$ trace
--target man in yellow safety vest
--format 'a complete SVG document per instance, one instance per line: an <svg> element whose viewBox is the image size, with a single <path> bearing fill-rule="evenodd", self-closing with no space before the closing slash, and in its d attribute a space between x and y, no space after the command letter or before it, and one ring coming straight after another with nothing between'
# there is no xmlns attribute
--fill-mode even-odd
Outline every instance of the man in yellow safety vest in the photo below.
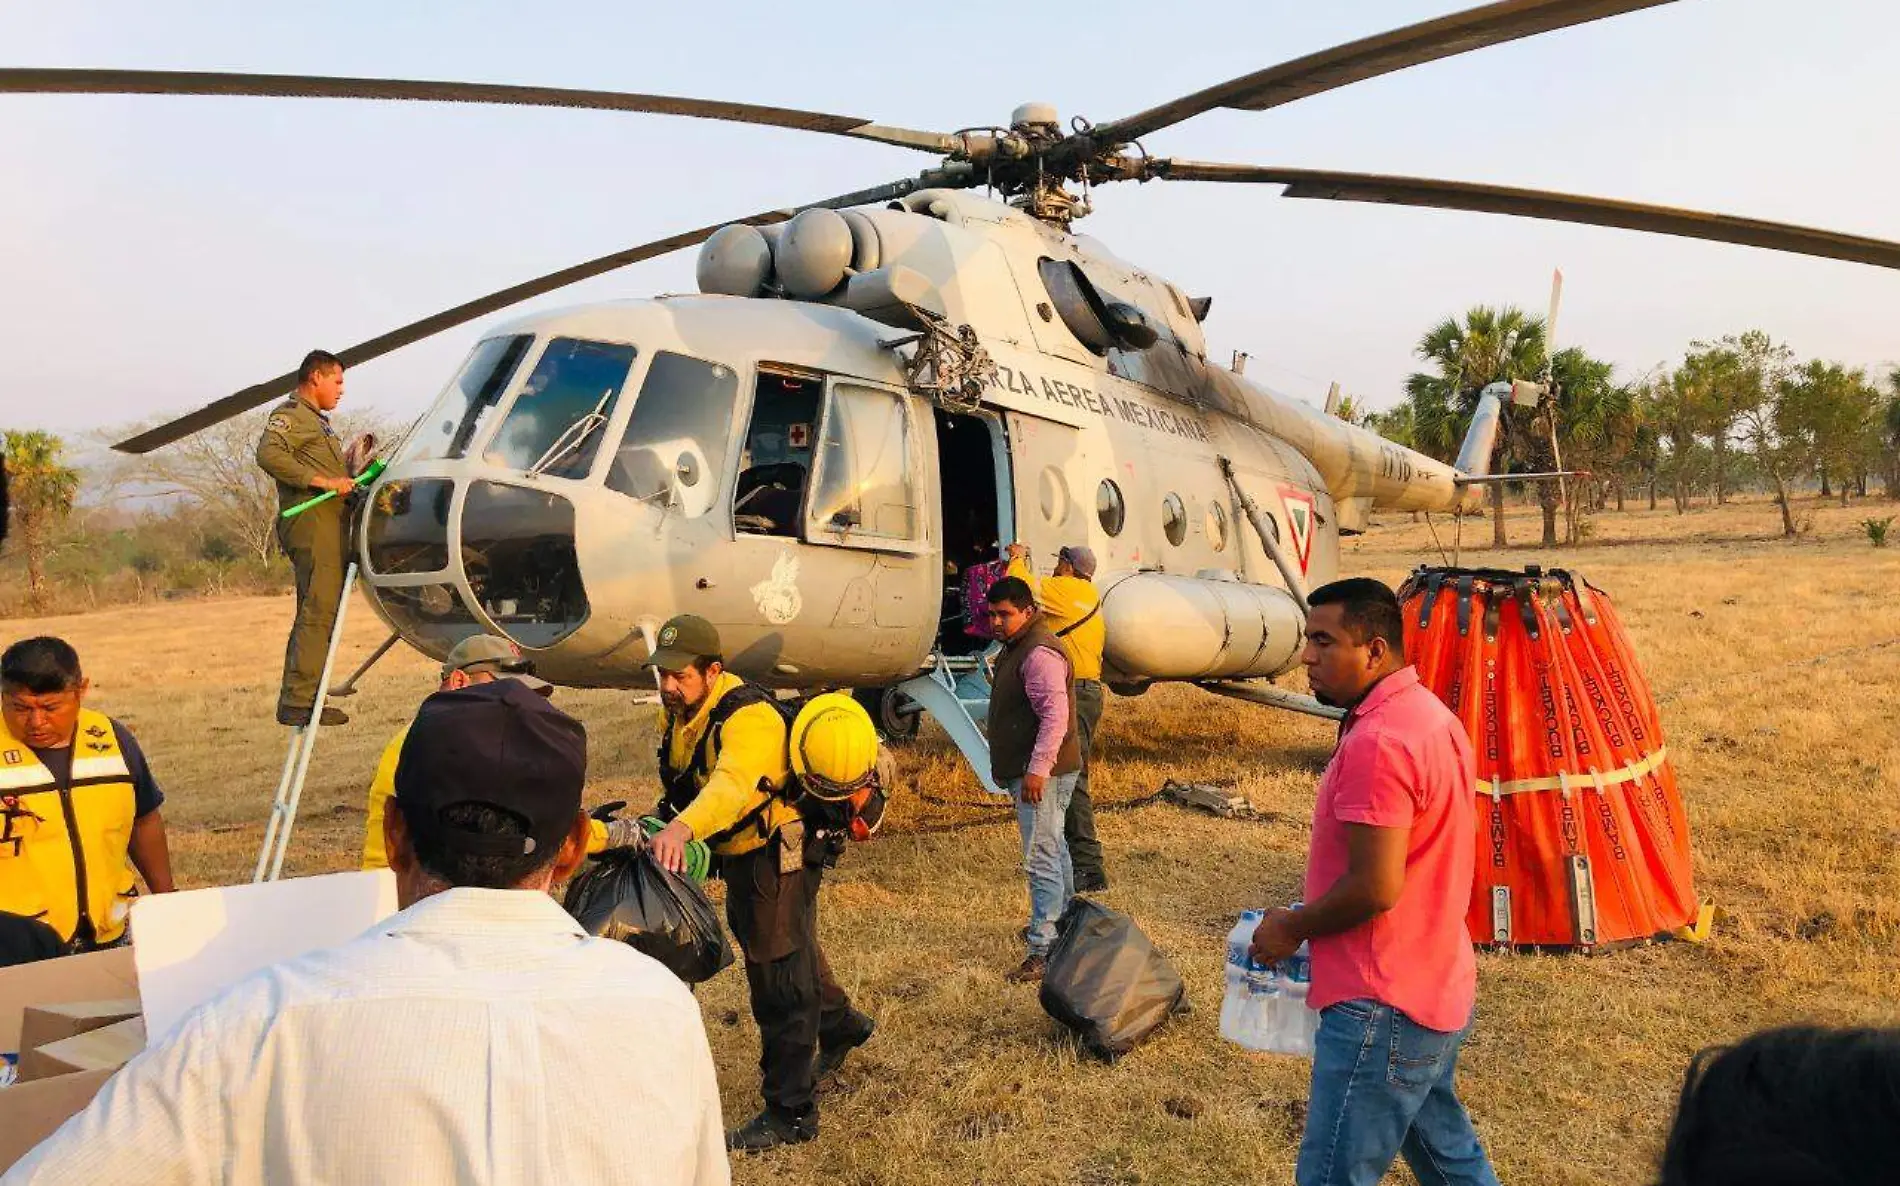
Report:
<svg viewBox="0 0 1900 1186"><path fill-rule="evenodd" d="M37 637L16 642L0 654L0 966L116 945L126 938L129 908L137 893L135 870L155 894L174 888L161 806L163 798L135 739L123 725L83 704L88 687L74 649L61 638Z"/></svg>

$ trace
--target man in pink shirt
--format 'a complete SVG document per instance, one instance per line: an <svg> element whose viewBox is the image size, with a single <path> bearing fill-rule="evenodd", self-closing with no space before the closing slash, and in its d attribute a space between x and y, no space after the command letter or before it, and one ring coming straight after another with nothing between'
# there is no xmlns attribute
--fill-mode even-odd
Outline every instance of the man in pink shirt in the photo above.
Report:
<svg viewBox="0 0 1900 1186"><path fill-rule="evenodd" d="M1309 940L1313 973L1308 1004L1321 1013L1306 1126L1296 1168L1297 1186L1373 1186L1401 1153L1422 1185L1496 1186L1497 1180L1453 1085L1457 1055L1473 1018L1476 965L1464 921L1474 876L1474 757L1460 723L1404 662L1401 606L1387 585L1354 577L1312 591L1303 660L1316 699L1347 710L1336 750L1319 784L1302 908L1269 910L1254 934L1253 956L1263 962L1286 958Z"/></svg>
<svg viewBox="0 0 1900 1186"><path fill-rule="evenodd" d="M994 636L1003 642L996 662L987 719L992 779L1014 796L1030 897L1025 960L1006 978L1015 983L1040 981L1055 934L1055 924L1075 890L1073 863L1064 835L1064 821L1081 765L1073 671L1059 640L1046 628L1027 582L1017 577L1004 577L988 587L988 616Z"/></svg>

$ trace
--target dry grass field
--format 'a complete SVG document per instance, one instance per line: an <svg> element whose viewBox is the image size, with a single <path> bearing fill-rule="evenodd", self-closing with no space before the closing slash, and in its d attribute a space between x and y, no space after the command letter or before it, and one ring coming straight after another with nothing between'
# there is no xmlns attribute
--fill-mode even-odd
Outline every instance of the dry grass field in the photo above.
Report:
<svg viewBox="0 0 1900 1186"><path fill-rule="evenodd" d="M1677 516L1668 510L1602 515L1588 547L1554 553L1465 549L1467 563L1565 563L1613 594L1658 696L1691 818L1700 892L1721 909L1714 937L1592 958L1481 955L1479 1029L1464 1059L1463 1092L1506 1183L1647 1182L1683 1066L1696 1049L1791 1019L1894 1024L1900 967L1900 614L1900 550L1871 550L1856 523L1873 509L1802 505L1814 528L1795 543L1777 540L1774 508L1759 502ZM1012 821L978 794L944 745L927 737L902 755L914 783L876 843L853 849L824 892L824 932L834 966L881 1027L823 1102L823 1132L815 1144L735 1164L736 1181L784 1186L983 1183L1237 1183L1289 1181L1306 1098L1307 1063L1245 1053L1217 1038L1222 939L1239 908L1288 900L1299 886L1314 777L1330 750L1326 724L1171 688L1109 703L1095 787L1104 806L1149 796L1165 780L1234 780L1263 812L1263 822L1224 822L1161 804L1102 814L1115 907L1134 913L1184 973L1195 1009L1114 1067L1082 1057L1026 989L1005 984L1025 906ZM136 729L165 788L175 861L186 886L248 878L285 740L269 718L290 602L274 598L169 605L0 624L0 639L54 631L82 649L101 706ZM401 652L365 679L349 728L327 731L314 763L289 864L299 874L351 867L361 840L362 794L379 749L432 684L428 663ZM655 709L610 692L561 692L558 701L588 723L594 758L590 800L650 800ZM756 1043L736 971L700 991L732 1123L756 1109ZM1401 516L1347 544L1346 570L1394 580L1435 553L1425 527ZM376 643L380 624L359 604L348 631L351 660ZM1519 511L1513 534L1535 538L1534 511ZM1488 524L1469 524L1465 542L1489 538Z"/></svg>

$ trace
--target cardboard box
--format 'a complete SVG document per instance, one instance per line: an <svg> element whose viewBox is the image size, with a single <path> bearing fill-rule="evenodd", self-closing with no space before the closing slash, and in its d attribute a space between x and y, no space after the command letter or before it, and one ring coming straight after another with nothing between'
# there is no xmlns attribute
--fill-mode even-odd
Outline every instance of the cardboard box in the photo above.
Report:
<svg viewBox="0 0 1900 1186"><path fill-rule="evenodd" d="M0 969L0 1052L18 1052L21 1048L21 1030L26 1007L77 1002L136 998L140 995L132 949L117 948L109 950L26 964Z"/></svg>
<svg viewBox="0 0 1900 1186"><path fill-rule="evenodd" d="M24 1053L69 1038L109 1026L140 1015L141 1010L138 998L112 1000L28 1004L23 1011L18 1053Z"/></svg>
<svg viewBox="0 0 1900 1186"><path fill-rule="evenodd" d="M144 1049L146 1036L143 1019L135 1017L24 1051L19 1066L19 1083L30 1083L78 1072L102 1071L109 1074Z"/></svg>
<svg viewBox="0 0 1900 1186"><path fill-rule="evenodd" d="M108 1069L64 1075L30 1083L20 1083L0 1090L0 1174L6 1170L88 1104L112 1074Z"/></svg>
<svg viewBox="0 0 1900 1186"><path fill-rule="evenodd" d="M19 1052L28 1007L55 1013L60 1005L138 998L137 975L131 948L121 948L0 969L0 1052ZM6 1169L73 1115L84 1108L111 1075L112 1070L103 1068L66 1074L0 1088L0 1173Z"/></svg>

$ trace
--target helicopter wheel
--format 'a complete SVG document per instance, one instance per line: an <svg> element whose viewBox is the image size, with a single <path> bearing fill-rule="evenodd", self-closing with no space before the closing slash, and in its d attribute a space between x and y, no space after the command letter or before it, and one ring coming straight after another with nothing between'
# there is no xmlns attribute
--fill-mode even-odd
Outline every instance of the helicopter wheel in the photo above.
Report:
<svg viewBox="0 0 1900 1186"><path fill-rule="evenodd" d="M923 709L907 696L894 687L855 689L852 695L868 712L881 736L888 742L895 744L910 741L918 734Z"/></svg>

